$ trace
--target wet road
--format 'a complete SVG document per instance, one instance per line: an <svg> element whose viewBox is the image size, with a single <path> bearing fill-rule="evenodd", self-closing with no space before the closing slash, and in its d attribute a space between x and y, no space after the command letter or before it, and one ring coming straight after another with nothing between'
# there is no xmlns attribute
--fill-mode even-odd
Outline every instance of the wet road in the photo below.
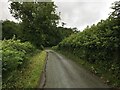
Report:
<svg viewBox="0 0 120 90"><path fill-rule="evenodd" d="M108 88L108 86L104 84L103 83L100 79L83 68L79 66L74 62L71 60L69 60L62 55L59 54L51 50L47 50L48 54L47 62L46 67L46 80L44 88Z"/></svg>

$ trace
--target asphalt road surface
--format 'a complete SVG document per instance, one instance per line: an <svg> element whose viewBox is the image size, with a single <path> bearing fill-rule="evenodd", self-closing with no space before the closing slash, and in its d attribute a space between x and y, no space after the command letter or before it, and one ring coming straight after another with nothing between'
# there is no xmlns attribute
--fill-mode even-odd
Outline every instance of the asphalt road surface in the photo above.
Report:
<svg viewBox="0 0 120 90"><path fill-rule="evenodd" d="M108 86L103 83L98 77L92 74L88 71L83 68L71 60L69 60L62 55L55 52L51 50L47 50L48 54L47 62L46 67L46 80L44 88L108 88Z"/></svg>

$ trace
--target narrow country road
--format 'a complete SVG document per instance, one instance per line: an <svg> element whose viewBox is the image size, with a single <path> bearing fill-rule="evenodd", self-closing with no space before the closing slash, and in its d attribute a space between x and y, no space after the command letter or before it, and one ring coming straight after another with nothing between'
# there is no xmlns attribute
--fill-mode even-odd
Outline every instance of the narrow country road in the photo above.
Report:
<svg viewBox="0 0 120 90"><path fill-rule="evenodd" d="M47 50L48 54L47 62L46 67L46 80L44 88L108 88L108 86L104 84L103 83L99 78L93 75L89 72L84 69L76 64L76 63L72 61L67 59L63 56L51 50Z"/></svg>

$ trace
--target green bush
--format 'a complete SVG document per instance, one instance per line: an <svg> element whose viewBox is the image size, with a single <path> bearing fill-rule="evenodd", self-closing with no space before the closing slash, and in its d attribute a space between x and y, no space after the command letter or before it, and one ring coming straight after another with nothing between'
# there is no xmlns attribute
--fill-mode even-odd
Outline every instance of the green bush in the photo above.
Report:
<svg viewBox="0 0 120 90"><path fill-rule="evenodd" d="M10 40L6 40L0 41L1 44L2 42L2 69L3 73L8 72L14 71L16 69L20 66L24 64L27 60L27 56L35 50L33 49L35 49L33 45L28 42L24 42L24 43L19 40L9 39Z"/></svg>
<svg viewBox="0 0 120 90"><path fill-rule="evenodd" d="M115 16L116 17L111 17L111 15L108 19L104 20L102 20L95 25L94 23L91 27L88 27L83 30L83 31L76 34L71 35L70 37L66 38L61 42L57 45L57 49L60 50L69 52L75 56L78 57L83 60L91 64L94 64L95 66L95 73L100 73L102 76L102 74L106 75L105 77L111 82L113 82L113 85L116 86L120 86L120 74L119 76L120 70L120 18ZM119 3L115 3L118 4L119 4L118 8L119 6L120 8L120 0ZM115 10L117 10L116 8Z"/></svg>

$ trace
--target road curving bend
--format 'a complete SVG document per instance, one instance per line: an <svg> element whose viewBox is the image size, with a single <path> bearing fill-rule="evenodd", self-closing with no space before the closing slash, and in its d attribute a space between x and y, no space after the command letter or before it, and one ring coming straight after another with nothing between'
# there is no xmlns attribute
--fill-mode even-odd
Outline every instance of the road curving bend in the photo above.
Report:
<svg viewBox="0 0 120 90"><path fill-rule="evenodd" d="M97 76L93 75L89 72L83 68L79 66L74 62L71 60L69 60L62 55L57 53L58 52L55 52L51 50L46 50L48 53L48 58L46 66L46 80L44 88L108 88L108 86L103 83Z"/></svg>

